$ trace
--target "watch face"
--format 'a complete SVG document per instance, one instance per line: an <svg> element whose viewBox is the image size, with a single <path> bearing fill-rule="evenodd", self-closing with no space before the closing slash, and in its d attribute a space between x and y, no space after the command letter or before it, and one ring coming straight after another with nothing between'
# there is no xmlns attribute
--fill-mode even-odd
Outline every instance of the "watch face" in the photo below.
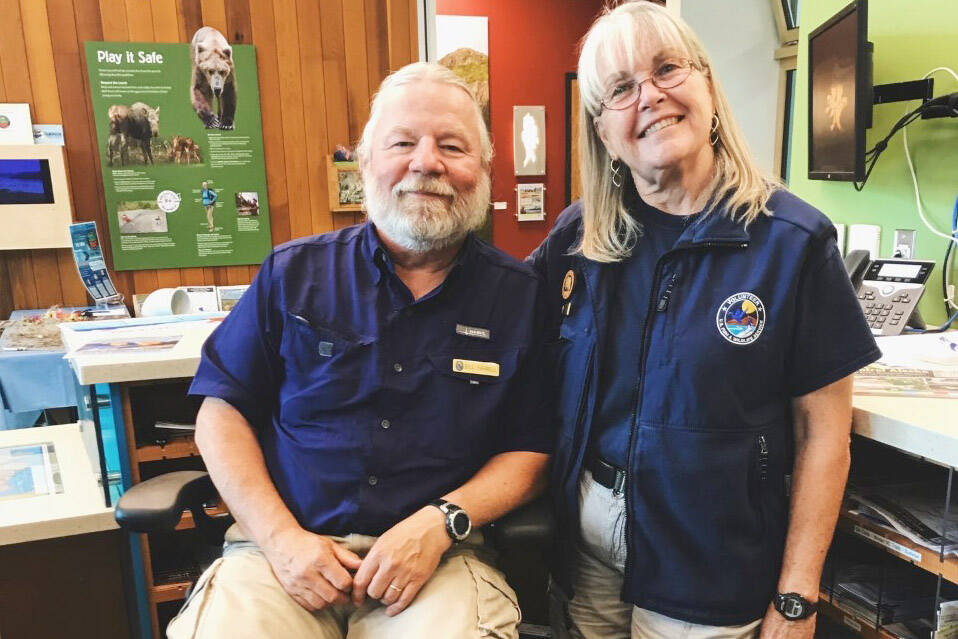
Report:
<svg viewBox="0 0 958 639"><path fill-rule="evenodd" d="M453 530L458 537L464 536L469 532L470 522L468 515L463 511L458 511L453 515L452 522L452 526Z"/></svg>
<svg viewBox="0 0 958 639"><path fill-rule="evenodd" d="M799 598L794 596L785 596L782 599L781 612L788 620L801 619L805 611L805 602Z"/></svg>

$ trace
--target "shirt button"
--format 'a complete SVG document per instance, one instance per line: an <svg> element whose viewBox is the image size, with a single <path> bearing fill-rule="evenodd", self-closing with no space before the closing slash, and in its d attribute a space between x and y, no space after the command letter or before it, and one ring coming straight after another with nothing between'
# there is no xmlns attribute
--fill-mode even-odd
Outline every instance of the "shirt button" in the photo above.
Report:
<svg viewBox="0 0 958 639"><path fill-rule="evenodd" d="M367 480L369 485L371 486L375 486L378 482L378 478L376 476L370 475Z"/></svg>
<svg viewBox="0 0 958 639"><path fill-rule="evenodd" d="M385 419L381 420L380 424L383 429L388 429L391 425L389 420L388 419Z"/></svg>
<svg viewBox="0 0 958 639"><path fill-rule="evenodd" d="M403 369L403 368L402 364L397 362L393 364L393 370L397 373L401 373Z"/></svg>

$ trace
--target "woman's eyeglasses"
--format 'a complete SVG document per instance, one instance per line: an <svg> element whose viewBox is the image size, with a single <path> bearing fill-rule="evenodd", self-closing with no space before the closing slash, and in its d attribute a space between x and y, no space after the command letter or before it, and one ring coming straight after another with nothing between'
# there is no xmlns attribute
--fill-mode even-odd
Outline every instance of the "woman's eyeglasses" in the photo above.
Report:
<svg viewBox="0 0 958 639"><path fill-rule="evenodd" d="M642 86L646 81L651 81L653 85L660 89L671 89L683 83L690 75L693 65L691 61L684 59L668 59L658 66L650 76L640 81L635 76L616 82L607 92L600 104L604 109L617 110L624 110L634 105L640 97Z"/></svg>

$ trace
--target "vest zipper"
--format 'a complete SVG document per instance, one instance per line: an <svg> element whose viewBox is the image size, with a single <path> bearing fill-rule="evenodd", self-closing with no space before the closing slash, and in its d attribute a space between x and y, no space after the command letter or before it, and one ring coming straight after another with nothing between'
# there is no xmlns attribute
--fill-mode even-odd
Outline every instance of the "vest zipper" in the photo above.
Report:
<svg viewBox="0 0 958 639"><path fill-rule="evenodd" d="M657 303L654 293L649 299L649 309L642 329L642 349L634 395L627 454L627 464L624 490L625 514L626 557L624 575L625 588L631 579L632 563L629 559L631 545L633 521L630 492L630 476L632 472L635 443L637 419L640 409L645 376L645 365L647 361L650 319L654 316L653 312L662 304L662 299ZM748 248L748 242L706 242L701 244L689 245L669 250L657 260L653 276L652 290L657 292L663 261L682 251L703 248L727 247L732 248ZM674 285L677 274L673 272L672 277L663 294L664 306L659 310L663 311L667 309L671 293L670 286Z"/></svg>
<svg viewBox="0 0 958 639"><path fill-rule="evenodd" d="M659 312L663 312L667 310L672 293L673 288L677 278L677 273L674 271L662 295L659 299L656 309Z"/></svg>
<svg viewBox="0 0 958 639"><path fill-rule="evenodd" d="M758 435L759 453L759 472L761 481L766 481L768 474L768 463L769 449L765 435Z"/></svg>

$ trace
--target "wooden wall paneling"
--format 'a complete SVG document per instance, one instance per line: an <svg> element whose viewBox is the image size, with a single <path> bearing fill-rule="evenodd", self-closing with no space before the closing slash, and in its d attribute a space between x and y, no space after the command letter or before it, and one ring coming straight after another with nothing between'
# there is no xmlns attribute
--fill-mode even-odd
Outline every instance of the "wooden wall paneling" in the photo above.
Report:
<svg viewBox="0 0 958 639"><path fill-rule="evenodd" d="M174 43L181 42L180 27L177 12L177 7L176 0L153 0L150 4L150 11L153 24L154 35L157 42L170 43Z"/></svg>
<svg viewBox="0 0 958 639"><path fill-rule="evenodd" d="M366 45L367 63L367 78L371 96L375 94L380 84L389 72L389 57L388 38L384 35L388 33L387 14L383 0L364 0L365 22L367 33Z"/></svg>
<svg viewBox="0 0 958 639"><path fill-rule="evenodd" d="M7 264L7 260L6 251L0 252L0 318L8 318L14 307L13 295L11 288L9 270Z"/></svg>
<svg viewBox="0 0 958 639"><path fill-rule="evenodd" d="M369 30L366 23L365 6L358 2L344 2L343 7L344 16L343 25L345 52L350 144L354 144L358 142L369 115L370 101L370 93L379 84L371 86L366 70L369 66L367 55L367 45ZM350 214L350 223L355 224L362 220L363 214L354 212Z"/></svg>
<svg viewBox="0 0 958 639"><path fill-rule="evenodd" d="M307 145L303 99L301 67L299 56L300 40L297 26L298 18L296 0L275 0L274 5L276 47L280 90L276 97L281 100L283 116L282 123L282 142L285 158L288 190L290 230L294 238L310 235L312 231L307 158Z"/></svg>
<svg viewBox="0 0 958 639"><path fill-rule="evenodd" d="M260 90L262 127L264 139L264 152L267 178L272 240L274 245L288 241L291 237L286 163L283 145L283 107L280 95L279 68L272 4L271 0L250 0L251 18L254 42L256 43Z"/></svg>
<svg viewBox="0 0 958 639"><path fill-rule="evenodd" d="M369 78L365 71L368 65L366 45L368 32L365 20L365 13L363 5L357 2L344 2L343 7L343 35L344 39L348 108L349 142L354 145L358 140L369 114L370 90Z"/></svg>
<svg viewBox="0 0 958 639"><path fill-rule="evenodd" d="M200 4L201 6L204 25L213 27L221 31L229 39L226 16L226 8L224 0L201 0Z"/></svg>
<svg viewBox="0 0 958 639"><path fill-rule="evenodd" d="M350 134L350 102L348 98L348 86L346 66L346 48L344 40L344 19L343 0L320 0L323 66L326 78L327 152L331 153L337 144L349 145L355 143ZM329 211L329 226L322 230L341 229L351 225L354 219L353 213L341 213Z"/></svg>
<svg viewBox="0 0 958 639"><path fill-rule="evenodd" d="M249 0L226 0L226 19L229 32L228 36L232 42L243 44L253 44L253 39Z"/></svg>
<svg viewBox="0 0 958 639"><path fill-rule="evenodd" d="M368 116L370 97L387 72L419 57L414 0L147 0L0 0L0 15L5 15L6 37L0 40L0 100L30 102L36 122L64 124L67 162L75 219L96 221L104 244L109 245L110 234L100 171L100 151L95 137L83 43L90 40L188 42L195 30L206 23L219 29L232 41L257 46L266 169L274 244L353 223L362 215L331 216L328 208L325 157L335 143L355 143ZM88 301L68 249L36 251L13 251L0 254L0 312L58 302L73 305ZM129 271L114 273L118 289L128 295L162 286L247 283L258 272L258 265ZM112 253L107 251L108 265L112 267Z"/></svg>
<svg viewBox="0 0 958 639"><path fill-rule="evenodd" d="M30 0L20 0L20 11L31 86L33 115L36 123L53 124L62 123L62 108L59 95L46 4ZM71 250L67 249L49 250L34 253L34 272L39 295L41 287L47 287L48 295L55 295L55 302L70 306L85 304L87 299L86 291L76 273ZM69 172L68 157L66 167Z"/></svg>
<svg viewBox="0 0 958 639"><path fill-rule="evenodd" d="M394 71L411 61L410 52L409 30L410 8L415 13L415 8L412 4L412 0L386 0L388 30L387 34L389 55L389 70Z"/></svg>
<svg viewBox="0 0 958 639"><path fill-rule="evenodd" d="M181 18L181 25L183 30L181 33L183 42L189 42L196 30L203 26L203 22L202 9L200 0L179 0L179 14Z"/></svg>
<svg viewBox="0 0 958 639"><path fill-rule="evenodd" d="M0 0L0 9L7 21L8 35L0 38L0 101L28 103L32 102L23 38L19 7L15 0ZM19 308L36 308L39 304L31 251L10 251L5 253L11 275L9 285L15 300L24 302Z"/></svg>
<svg viewBox="0 0 958 639"><path fill-rule="evenodd" d="M327 116L326 95L329 90L325 76L322 22L320 3L313 0L297 0L297 11L300 43L299 53L303 94L304 132L306 144L307 176L309 195L310 222L309 233L319 233L333 229L328 202L328 188L326 176L326 154L330 152L327 137Z"/></svg>

